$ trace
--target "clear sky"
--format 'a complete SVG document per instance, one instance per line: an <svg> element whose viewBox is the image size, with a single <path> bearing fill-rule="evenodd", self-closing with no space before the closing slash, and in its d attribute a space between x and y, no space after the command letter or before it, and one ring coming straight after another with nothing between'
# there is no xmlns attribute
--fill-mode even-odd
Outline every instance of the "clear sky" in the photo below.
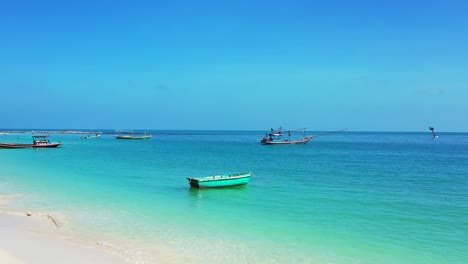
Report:
<svg viewBox="0 0 468 264"><path fill-rule="evenodd" d="M291 129L305 127L313 130L332 130L347 127L351 130L386 131L426 131L430 124L440 131L468 131L468 1L291 1L246 1L242 0L228 1L23 1L2 1L0 8L0 128L7 128L213 129L260 130L281 126Z"/></svg>

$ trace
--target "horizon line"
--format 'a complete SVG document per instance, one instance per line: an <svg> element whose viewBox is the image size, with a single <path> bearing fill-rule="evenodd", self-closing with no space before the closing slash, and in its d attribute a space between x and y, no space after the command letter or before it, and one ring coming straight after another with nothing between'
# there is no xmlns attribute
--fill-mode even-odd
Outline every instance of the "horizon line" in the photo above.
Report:
<svg viewBox="0 0 468 264"><path fill-rule="evenodd" d="M0 128L0 132L30 131L28 130L35 131L77 131L84 132L82 131L91 132L100 132L97 130L103 130L110 131L108 130L119 131L143 131L147 130L174 131L264 131L266 129L261 130L255 129L162 129L148 128L126 129L102 128L94 128L90 129L82 128ZM342 132L352 132L375 133L402 133L400 132L409 133L418 133L427 132L424 130L417 131L409 130L405 131L405 130L400 131L392 130L354 130L348 129ZM437 133L468 133L468 131L437 131ZM336 131L334 130L317 130L313 129L307 131L317 131L321 132ZM429 133L431 132L427 131Z"/></svg>

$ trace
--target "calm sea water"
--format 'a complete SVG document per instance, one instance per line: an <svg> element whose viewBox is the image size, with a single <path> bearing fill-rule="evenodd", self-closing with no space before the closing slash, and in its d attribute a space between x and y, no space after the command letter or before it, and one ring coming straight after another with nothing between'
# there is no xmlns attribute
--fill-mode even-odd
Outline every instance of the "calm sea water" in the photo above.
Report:
<svg viewBox="0 0 468 264"><path fill-rule="evenodd" d="M20 210L33 210L55 214L68 231L104 241L130 254L135 262L153 263L156 254L162 262L216 263L468 263L468 133L441 133L439 139L434 140L430 133L369 133L347 132L316 138L306 145L266 146L258 144L265 132L213 131L151 131L153 138L148 141L115 140L110 134L96 140L82 140L79 135L53 135L51 139L64 142L63 149L0 150L0 194L17 194L10 205ZM253 171L254 175L247 186L226 189L206 190L190 189L186 177ZM0 136L0 141L16 141L17 135Z"/></svg>

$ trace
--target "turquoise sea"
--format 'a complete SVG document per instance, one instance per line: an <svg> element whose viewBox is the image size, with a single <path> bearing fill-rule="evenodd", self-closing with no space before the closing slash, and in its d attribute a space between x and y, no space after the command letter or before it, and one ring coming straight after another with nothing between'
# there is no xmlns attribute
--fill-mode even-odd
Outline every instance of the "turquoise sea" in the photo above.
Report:
<svg viewBox="0 0 468 264"><path fill-rule="evenodd" d="M135 263L324 263L451 263L468 263L468 133L439 133L439 139L433 139L431 133L394 133L344 132L314 139L307 145L267 146L258 143L266 132L258 131L149 131L153 136L152 140L136 141L115 140L112 135L105 135L100 139L84 140L78 135L52 135L51 140L64 142L60 149L0 149L0 195L12 198L6 206L19 211L34 211L53 214L61 224L63 230L86 239L97 241L124 252ZM190 189L186 177L253 171L254 175L248 185L234 188L207 190ZM18 135L0 135L0 142L15 141Z"/></svg>

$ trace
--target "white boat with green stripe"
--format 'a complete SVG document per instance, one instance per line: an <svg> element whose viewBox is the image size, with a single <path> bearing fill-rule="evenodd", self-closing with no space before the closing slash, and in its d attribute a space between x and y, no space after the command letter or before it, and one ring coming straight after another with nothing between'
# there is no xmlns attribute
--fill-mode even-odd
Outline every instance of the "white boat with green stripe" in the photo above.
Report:
<svg viewBox="0 0 468 264"><path fill-rule="evenodd" d="M245 173L215 175L197 178L187 178L191 187L198 188L217 188L230 187L235 186L244 185L248 183L252 174L251 172L244 172Z"/></svg>

